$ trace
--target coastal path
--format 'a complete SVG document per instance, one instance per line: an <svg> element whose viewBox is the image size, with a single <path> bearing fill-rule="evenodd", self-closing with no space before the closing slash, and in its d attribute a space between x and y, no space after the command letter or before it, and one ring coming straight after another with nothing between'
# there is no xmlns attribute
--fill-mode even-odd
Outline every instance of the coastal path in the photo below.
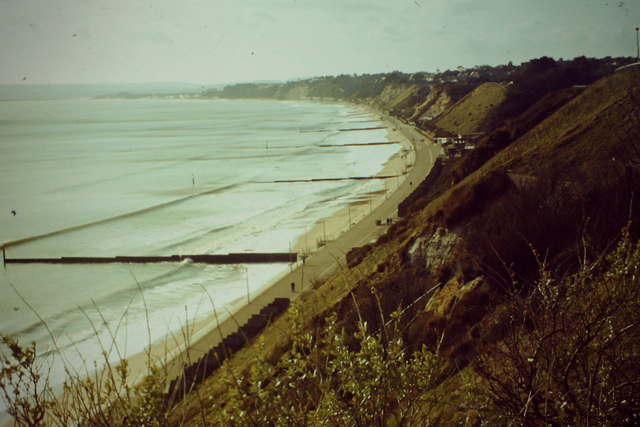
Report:
<svg viewBox="0 0 640 427"><path fill-rule="evenodd" d="M441 148L416 129L395 119L384 117L387 128L398 130L411 142L415 154L414 163L397 189L386 196L377 207L373 208L370 213L334 240L327 241L326 245L309 254L308 258L259 294L251 294L250 303L232 313L232 317L220 322L219 327L211 327L217 323L214 316L207 320L211 329L200 335L196 332L192 338L189 353L191 360L196 360L220 343L224 337L237 331L238 325L242 325L255 314L278 298L286 298L293 299L312 288L312 283L326 279L340 267L346 265L346 254L349 250L375 241L388 228L384 225L387 218L397 220L397 207L425 178L433 166L438 154L442 152ZM172 380L181 374L182 358L177 354L167 380ZM295 291L292 292L291 283L295 283Z"/></svg>

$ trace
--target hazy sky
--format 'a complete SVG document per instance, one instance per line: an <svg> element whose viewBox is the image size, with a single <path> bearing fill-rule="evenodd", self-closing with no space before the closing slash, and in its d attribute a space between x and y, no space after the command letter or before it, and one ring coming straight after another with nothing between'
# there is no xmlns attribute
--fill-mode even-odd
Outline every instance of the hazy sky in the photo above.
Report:
<svg viewBox="0 0 640 427"><path fill-rule="evenodd" d="M398 70L407 72L443 70L459 66L496 65L512 61L516 63L544 55L565 59L577 56L636 56L636 27L640 25L640 0L590 0L143 0L0 0L0 83L176 82L215 83L262 80L279 80L346 73L372 73Z"/></svg>

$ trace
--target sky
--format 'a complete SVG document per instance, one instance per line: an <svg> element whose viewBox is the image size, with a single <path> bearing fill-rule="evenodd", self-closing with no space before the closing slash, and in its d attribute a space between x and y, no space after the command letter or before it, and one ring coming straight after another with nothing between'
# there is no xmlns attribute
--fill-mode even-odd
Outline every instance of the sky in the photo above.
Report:
<svg viewBox="0 0 640 427"><path fill-rule="evenodd" d="M517 64L541 56L568 59L583 55L593 57L636 56L636 27L640 26L640 0L594 0L138 0L0 0L0 83L99 83L178 82L205 84L296 79L327 75L377 73L397 70L405 72L432 71L479 65Z"/></svg>

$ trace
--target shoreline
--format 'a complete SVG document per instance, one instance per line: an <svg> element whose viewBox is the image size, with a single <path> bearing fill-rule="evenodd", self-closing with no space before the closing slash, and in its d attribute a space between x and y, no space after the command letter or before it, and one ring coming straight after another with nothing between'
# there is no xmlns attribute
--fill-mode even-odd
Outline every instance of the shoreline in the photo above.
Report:
<svg viewBox="0 0 640 427"><path fill-rule="evenodd" d="M158 361L167 367L167 383L181 374L183 365L197 360L228 335L236 331L251 315L243 316L239 312L254 308L252 314L256 313L275 298L263 303L257 303L267 294L274 292L292 299L309 289L312 282L322 278L304 273L305 262L299 261L291 265L290 271L286 271L268 281L264 286L250 295L250 302L246 303L244 295L226 305L232 305L232 310L217 311L187 325L180 330L174 330L151 344L151 348L127 357L134 383L141 380L148 370L148 361ZM366 106L348 105L380 122L381 126L387 128L386 140L399 142L400 149L385 162L375 176L399 175L385 180L385 189L370 192L366 199L352 201L328 217L316 222L307 232L299 236L292 246L293 252L297 252L303 259L311 257L347 232L355 225L369 215L403 184L408 174L407 168L415 163L415 145L397 127L392 121L381 113ZM275 290L280 282L292 274L300 275L300 280L296 282L296 292L292 293L289 289L283 293ZM380 234L386 231L386 227L380 226Z"/></svg>
<svg viewBox="0 0 640 427"><path fill-rule="evenodd" d="M415 161L415 152L411 143L402 133L394 129L394 125L376 112L370 112L365 110L368 115L377 116L388 131L386 138L390 141L398 141L401 149L388 159L376 176L396 176L384 179L384 189L368 193L368 197L360 200L348 202L347 205L328 217L315 223L312 229L300 237L294 246L294 252L307 253L306 246L311 246L315 252L327 242L334 240L347 231L387 199L388 195L397 190L404 181L407 175L407 170Z"/></svg>
<svg viewBox="0 0 640 427"><path fill-rule="evenodd" d="M387 160L376 176L399 175L385 179L384 189L369 193L369 197L349 201L347 205L328 217L318 222L295 242L295 251L307 255L306 262L298 262L287 271L272 279L259 290L249 296L251 300L248 304L242 296L227 304L231 310L218 310L214 307L211 314L197 321L188 320L187 325L180 329L167 332L165 336L152 342L151 346L142 351L125 357L129 365L130 385L139 382L149 371L150 363L159 365L167 375L167 383L182 374L183 366L197 360L225 337L233 333L254 314L278 297L285 297L293 300L321 280L343 265L345 253L353 247L369 243L386 231L387 227L376 224L379 220L383 225L386 218L397 218L397 205L413 190L407 181L408 176L417 184L424 177L433 164L433 157L425 172L418 172L418 144L426 138L411 128L367 106L347 105L381 122L388 131L386 138L390 141L400 141L400 149ZM296 290L292 293L289 284L296 282ZM313 251L307 246L314 246Z"/></svg>
<svg viewBox="0 0 640 427"><path fill-rule="evenodd" d="M250 295L250 302L244 302L244 296L232 301L233 309L222 313L217 311L177 331L172 331L163 338L151 344L151 349L127 357L135 381L139 381L148 370L148 361L159 361L165 366L168 383L182 374L183 367L197 360L222 341L224 337L233 333L254 314L278 297L284 297L293 300L335 271L344 260L346 252L353 247L373 242L387 230L385 219L397 220L397 206L413 189L413 181L417 184L422 181L433 165L437 151L442 150L436 144L426 147L427 138L410 126L401 123L367 106L350 105L356 109L380 121L388 131L386 138L390 141L399 141L402 148L387 160L376 176L399 175L385 179L385 189L373 192L366 200L351 201L332 215L318 222L307 232L299 237L293 246L293 251L303 255L306 261L291 265L290 271L286 271L271 280L258 291ZM424 146L421 151L428 151L429 161L424 152L422 161L429 162L418 169L418 145ZM362 235L357 244L349 243L354 240L348 238L349 234ZM295 283L295 292L291 292L290 283ZM331 260L320 260L322 253ZM339 244L339 239L348 242ZM386 202L386 210L381 212Z"/></svg>

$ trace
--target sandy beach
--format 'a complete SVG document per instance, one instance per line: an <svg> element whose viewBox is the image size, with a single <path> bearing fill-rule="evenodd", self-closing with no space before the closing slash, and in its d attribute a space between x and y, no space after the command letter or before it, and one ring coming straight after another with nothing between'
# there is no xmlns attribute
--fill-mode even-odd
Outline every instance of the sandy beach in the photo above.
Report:
<svg viewBox="0 0 640 427"><path fill-rule="evenodd" d="M393 176L384 180L384 190L369 193L366 197L351 203L346 207L340 210L330 217L316 223L314 227L307 232L305 236L301 237L294 247L294 251L300 254L305 254L314 252L321 248L325 243L336 239L369 214L389 197L388 196L398 189L405 179L408 171L415 161L413 146L408 138L391 125L389 121L384 121L384 125L389 129L387 139L398 143L401 147L399 151L386 162L382 169L377 175L381 177L386 176ZM384 224L386 218L380 218Z"/></svg>
<svg viewBox="0 0 640 427"><path fill-rule="evenodd" d="M133 355L128 359L131 371L138 374L138 378L145 373L149 359L167 367L168 381L179 376L183 366L197 360L211 348L219 344L223 338L234 332L252 316L275 299L281 297L293 299L312 288L311 284L322 280L337 270L340 265L346 265L345 255L351 248L373 242L387 230L386 219L396 222L398 205L428 173L441 149L416 130L393 119L382 116L377 112L363 109L363 113L379 118L389 130L388 139L401 145L399 152L390 158L377 176L393 176L385 180L385 189L369 195L366 199L353 202L330 217L319 222L296 242L293 249L300 254L299 261L291 266L290 270L261 291L251 294L249 303L242 297L233 311L213 310L210 316L191 325L181 331L174 331L166 339L153 344L150 352ZM290 285L295 282L296 290L292 293Z"/></svg>
<svg viewBox="0 0 640 427"><path fill-rule="evenodd" d="M388 140L400 144L400 150L386 162L378 176L392 176L384 180L384 188L350 204L330 217L318 222L294 244L293 250L300 255L297 263L291 265L290 270L261 290L251 294L249 303L246 298L238 298L230 311L212 307L210 315L180 330L171 332L163 339L152 343L148 351L132 355L128 359L131 382L137 382L147 373L150 362L165 367L169 381L181 375L183 366L197 360L211 348L220 343L224 337L233 333L253 315L277 298L296 298L306 291L312 289L312 284L322 280L346 264L345 255L352 248L373 242L387 230L387 219L397 221L397 206L428 173L440 151L440 147L427 141L426 137L411 127L359 106L363 113L380 119L388 130ZM292 281L296 287L295 292L290 291Z"/></svg>

